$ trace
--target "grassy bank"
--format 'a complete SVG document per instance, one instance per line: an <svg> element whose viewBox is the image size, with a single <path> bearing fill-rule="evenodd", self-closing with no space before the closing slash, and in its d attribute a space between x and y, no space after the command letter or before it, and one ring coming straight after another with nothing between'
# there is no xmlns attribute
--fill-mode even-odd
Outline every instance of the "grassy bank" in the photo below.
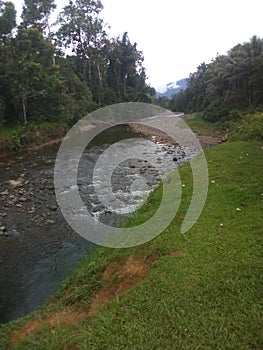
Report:
<svg viewBox="0 0 263 350"><path fill-rule="evenodd" d="M162 234L152 241L138 247L124 250L99 248L96 255L84 259L77 270L62 285L60 289L41 310L21 319L2 326L0 331L1 349L93 349L139 349L183 349L263 349L262 326L262 248L263 154L260 141L237 141L224 143L205 152L208 164L210 181L207 201L201 216L195 226L185 234L180 233L182 219L186 212L192 195L191 170L188 163L181 167L180 173L184 186L181 204L174 220ZM150 196L145 204L130 221L128 225L135 225L148 218L156 209L159 203L162 191L161 186Z"/></svg>
<svg viewBox="0 0 263 350"><path fill-rule="evenodd" d="M68 127L66 123L60 122L47 122L35 123L31 122L26 125L10 125L1 127L0 132L0 156L4 154L12 152L16 152L27 148L33 146L37 146L51 141L57 139L64 137L69 127Z"/></svg>

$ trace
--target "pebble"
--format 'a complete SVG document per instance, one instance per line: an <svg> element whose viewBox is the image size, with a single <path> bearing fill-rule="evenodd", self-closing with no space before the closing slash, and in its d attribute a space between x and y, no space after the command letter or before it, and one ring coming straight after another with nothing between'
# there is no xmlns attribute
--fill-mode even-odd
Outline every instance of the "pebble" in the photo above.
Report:
<svg viewBox="0 0 263 350"><path fill-rule="evenodd" d="M5 232L6 232L6 227L5 226L1 226L0 229L0 231Z"/></svg>
<svg viewBox="0 0 263 350"><path fill-rule="evenodd" d="M11 188L14 189L17 187L19 187L23 184L22 183L20 179L16 180L8 180L8 183Z"/></svg>
<svg viewBox="0 0 263 350"><path fill-rule="evenodd" d="M47 222L46 220L47 224L55 224L55 221L53 220L47 220Z"/></svg>
<svg viewBox="0 0 263 350"><path fill-rule="evenodd" d="M238 212L241 212L241 209L240 208L236 208L237 213Z"/></svg>
<svg viewBox="0 0 263 350"><path fill-rule="evenodd" d="M27 200L27 198L23 197L19 198L19 201L22 202L26 202Z"/></svg>
<svg viewBox="0 0 263 350"><path fill-rule="evenodd" d="M223 223L220 223L220 227L223 227L224 226Z"/></svg>
<svg viewBox="0 0 263 350"><path fill-rule="evenodd" d="M3 197L4 196L9 195L9 191L7 190L4 191L0 193Z"/></svg>
<svg viewBox="0 0 263 350"><path fill-rule="evenodd" d="M216 181L215 180L211 180L211 183L214 184L215 184Z"/></svg>
<svg viewBox="0 0 263 350"><path fill-rule="evenodd" d="M56 211L57 210L57 206L49 206L48 208L52 211Z"/></svg>

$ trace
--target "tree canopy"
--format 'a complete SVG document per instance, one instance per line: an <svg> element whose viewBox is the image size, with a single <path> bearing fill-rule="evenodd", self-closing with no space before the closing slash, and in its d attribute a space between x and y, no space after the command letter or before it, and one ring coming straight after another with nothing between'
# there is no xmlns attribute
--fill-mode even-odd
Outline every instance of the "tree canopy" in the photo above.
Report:
<svg viewBox="0 0 263 350"><path fill-rule="evenodd" d="M249 41L235 46L225 55L219 55L209 64L202 63L197 69L197 71L190 75L188 81L188 88L174 96L171 102L171 109L189 112L198 111L204 111L204 116L207 120L214 121L224 118L230 118L233 114L235 110L246 111L263 110L263 40L254 35Z"/></svg>
<svg viewBox="0 0 263 350"><path fill-rule="evenodd" d="M17 25L15 6L10 2L0 1L0 124L4 122L23 123L31 120L42 121L62 120L75 121L94 109L118 102L139 101L149 102L156 92L147 83L147 79L143 62L143 53L137 49L137 45L130 42L127 32L116 38L110 38L105 29L105 24L100 16L103 6L100 0L70 0L62 10L54 26L50 21L50 15L56 6L53 0L24 0L21 25Z"/></svg>

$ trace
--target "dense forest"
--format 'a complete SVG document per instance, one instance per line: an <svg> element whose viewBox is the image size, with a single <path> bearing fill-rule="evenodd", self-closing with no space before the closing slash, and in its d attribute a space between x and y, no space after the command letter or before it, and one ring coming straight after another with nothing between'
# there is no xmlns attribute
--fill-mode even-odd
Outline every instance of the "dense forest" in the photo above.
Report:
<svg viewBox="0 0 263 350"><path fill-rule="evenodd" d="M188 81L188 88L173 96L170 107L173 111L199 112L203 112L203 118L212 122L230 120L237 118L239 113L253 113L259 111L263 111L263 40L254 35L249 42L237 45L230 50L227 55L218 55L210 64L202 63L197 69L197 71L190 75Z"/></svg>
<svg viewBox="0 0 263 350"><path fill-rule="evenodd" d="M115 38L111 38L107 35L104 22L100 17L103 6L100 1L92 0L70 0L59 15L56 23L49 23L52 12L56 7L54 0L24 0L21 24L17 24L15 5L11 2L0 1L0 125L14 123L25 123L29 121L54 121L63 120L69 122L75 121L89 112L109 104L132 101L150 102L156 91L147 84L142 52L137 49L136 43L131 43L127 33Z"/></svg>

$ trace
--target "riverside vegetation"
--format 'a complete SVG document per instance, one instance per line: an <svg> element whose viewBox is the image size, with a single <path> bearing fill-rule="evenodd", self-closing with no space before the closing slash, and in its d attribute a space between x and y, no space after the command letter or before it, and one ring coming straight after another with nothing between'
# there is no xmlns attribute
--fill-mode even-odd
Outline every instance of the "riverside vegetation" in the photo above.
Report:
<svg viewBox="0 0 263 350"><path fill-rule="evenodd" d="M227 132L230 138L227 142L205 151L208 164L210 183L207 201L199 220L186 235L179 232L192 195L192 178L190 166L185 163L179 170L184 185L181 205L172 223L160 236L141 246L124 250L101 248L81 261L75 272L64 281L59 289L42 308L25 317L0 326L0 349L139 349L263 349L262 326L262 203L263 197L262 160L263 119L262 108L263 40L254 36L248 43L238 44L224 56L219 56L209 64L201 64L188 80L188 89L174 96L167 106L173 110L194 113L194 117L186 122L194 131L202 134L213 133L218 127ZM88 112L112 103L134 101L160 103L153 98L155 91L147 84L142 53L129 40L127 32L117 38L109 38L99 14L102 8L100 1L79 0L71 1L63 9L57 24L58 31L52 33L49 21L50 15L55 5L53 0L25 0L21 25L16 25L14 5L10 2L0 2L0 96L1 152L20 149L25 146L61 137L72 124ZM149 218L157 210L162 194L161 184L126 224L135 226ZM65 53L68 47L72 50L72 54Z"/></svg>
<svg viewBox="0 0 263 350"><path fill-rule="evenodd" d="M190 167L187 163L180 167L180 176L184 185L181 204L174 220L162 234L153 240L141 246L127 249L97 248L94 255L90 255L81 261L77 270L62 283L60 288L41 309L21 319L1 326L1 349L178 349L261 349L263 345L262 330L262 219L263 181L262 176L263 158L262 143L255 139L247 141L233 140L229 141L205 151L208 165L210 182L207 201L199 219L189 232L181 235L180 228L192 195L192 180ZM149 197L142 207L125 224L134 226L146 220L157 210L162 194L161 184ZM210 128L211 125L197 118L189 121L193 128Z"/></svg>

